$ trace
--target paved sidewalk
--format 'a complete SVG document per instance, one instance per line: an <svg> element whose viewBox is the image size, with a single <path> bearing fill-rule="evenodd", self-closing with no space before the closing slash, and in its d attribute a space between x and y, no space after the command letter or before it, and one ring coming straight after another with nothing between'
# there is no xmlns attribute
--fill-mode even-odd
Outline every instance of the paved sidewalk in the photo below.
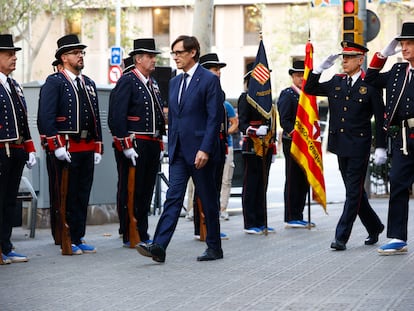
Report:
<svg viewBox="0 0 414 311"><path fill-rule="evenodd" d="M363 242L367 235L359 220L355 222L351 238L344 252L332 251L329 247L334 235L336 223L342 211L342 202L329 204L327 216L318 205L312 205L312 219L318 226L313 229L285 229L283 223L283 204L280 200L280 188L283 181L279 171L271 171L278 181L271 183L269 198L268 222L278 233L265 236L246 235L242 232L243 222L240 206L240 198L231 198L230 221L222 221L222 231L228 234L231 239L223 241L224 259L211 262L197 262L195 258L205 250L205 243L193 239L193 224L182 217L168 249L165 264L159 264L139 255L136 250L123 248L122 241L118 236L118 224L87 226L86 240L98 248L98 253L78 256L61 256L58 247L53 244L49 229L37 229L35 239L30 239L28 230L16 227L13 232L13 241L17 250L30 256L30 262L0 266L0 310L43 310L194 310L325 310L329 311L356 310L372 311L385 310L414 310L414 249L409 245L409 254L396 256L379 256L375 249L387 240L383 232L377 246L365 246ZM371 203L386 225L387 199L372 199ZM327 191L335 184L340 186L341 180L327 176ZM150 233L153 233L159 216L150 216ZM414 216L410 214L409 239L414 236ZM339 187L336 195L327 199L335 203L344 196Z"/></svg>

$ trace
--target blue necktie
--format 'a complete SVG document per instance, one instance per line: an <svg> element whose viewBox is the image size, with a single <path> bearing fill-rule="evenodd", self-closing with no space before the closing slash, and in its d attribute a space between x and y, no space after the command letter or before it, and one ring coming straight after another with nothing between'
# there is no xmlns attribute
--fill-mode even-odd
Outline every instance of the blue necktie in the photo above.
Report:
<svg viewBox="0 0 414 311"><path fill-rule="evenodd" d="M179 102L179 106L181 106L183 101L184 96L186 91L187 86L187 82L186 80L189 75L190 74L184 73L183 75L182 82L181 93Z"/></svg>

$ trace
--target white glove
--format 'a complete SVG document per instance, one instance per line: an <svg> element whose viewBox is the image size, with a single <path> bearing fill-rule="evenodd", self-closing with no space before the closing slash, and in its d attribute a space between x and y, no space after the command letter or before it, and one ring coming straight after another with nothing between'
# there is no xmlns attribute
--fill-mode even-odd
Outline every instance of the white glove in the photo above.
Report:
<svg viewBox="0 0 414 311"><path fill-rule="evenodd" d="M164 152L162 149L160 152L159 160L162 161L164 157Z"/></svg>
<svg viewBox="0 0 414 311"><path fill-rule="evenodd" d="M265 136L267 134L268 130L268 126L266 125L261 125L256 131L256 135L259 136Z"/></svg>
<svg viewBox="0 0 414 311"><path fill-rule="evenodd" d="M377 165L381 165L385 163L387 159L387 156L385 148L377 148L375 149L374 158L374 164Z"/></svg>
<svg viewBox="0 0 414 311"><path fill-rule="evenodd" d="M36 166L37 161L36 160L36 156L35 152L30 152L28 156L29 156L27 162L26 160L26 165L28 169L31 169L35 164Z"/></svg>
<svg viewBox="0 0 414 311"><path fill-rule="evenodd" d="M400 51L402 49L396 49L397 46L399 42L395 39L393 39L380 53L382 56L387 57L394 55Z"/></svg>
<svg viewBox="0 0 414 311"><path fill-rule="evenodd" d="M57 159L62 161L66 161L70 163L71 162L71 158L70 154L66 149L65 147L58 147L54 152L55 155Z"/></svg>
<svg viewBox="0 0 414 311"><path fill-rule="evenodd" d="M275 163L277 156L278 155L274 154L272 156L271 163Z"/></svg>
<svg viewBox="0 0 414 311"><path fill-rule="evenodd" d="M325 70L329 68L333 65L335 61L339 56L339 54L331 54L314 70L313 69L313 73L318 74L322 73Z"/></svg>
<svg viewBox="0 0 414 311"><path fill-rule="evenodd" d="M133 166L136 166L136 158L138 158L138 154L136 152L134 148L129 148L124 150L123 151L123 152L125 156L126 157L132 161Z"/></svg>
<svg viewBox="0 0 414 311"><path fill-rule="evenodd" d="M99 153L94 153L94 164L96 165L100 163L102 159L102 155Z"/></svg>

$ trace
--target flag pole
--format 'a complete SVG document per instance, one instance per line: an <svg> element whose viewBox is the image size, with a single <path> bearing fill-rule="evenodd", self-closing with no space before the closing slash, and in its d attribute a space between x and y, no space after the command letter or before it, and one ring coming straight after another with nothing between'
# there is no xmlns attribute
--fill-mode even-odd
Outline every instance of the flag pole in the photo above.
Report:
<svg viewBox="0 0 414 311"><path fill-rule="evenodd" d="M309 186L308 193L308 230L311 230L311 201L310 203L311 197L310 195L311 189Z"/></svg>

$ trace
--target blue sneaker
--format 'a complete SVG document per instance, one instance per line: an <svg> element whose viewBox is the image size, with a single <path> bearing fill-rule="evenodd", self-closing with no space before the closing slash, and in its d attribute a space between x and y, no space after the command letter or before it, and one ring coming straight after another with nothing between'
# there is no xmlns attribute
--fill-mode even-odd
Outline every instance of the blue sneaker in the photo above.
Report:
<svg viewBox="0 0 414 311"><path fill-rule="evenodd" d="M276 233L276 230L275 229L271 227L267 227L267 233ZM263 233L265 229L265 226L262 226L258 229L262 230Z"/></svg>
<svg viewBox="0 0 414 311"><path fill-rule="evenodd" d="M79 255L83 254L82 250L77 246L74 244L71 245L72 251L72 255Z"/></svg>
<svg viewBox="0 0 414 311"><path fill-rule="evenodd" d="M229 236L225 233L221 232L220 235L221 240L229 240Z"/></svg>
<svg viewBox="0 0 414 311"><path fill-rule="evenodd" d="M308 227L308 221L302 220L300 221L306 226L304 227ZM310 226L313 227L317 226L316 225L315 223L311 222L310 221Z"/></svg>
<svg viewBox="0 0 414 311"><path fill-rule="evenodd" d="M8 259L10 259L12 263L25 262L29 261L28 260L27 256L17 253L13 251L11 251L6 255Z"/></svg>
<svg viewBox="0 0 414 311"><path fill-rule="evenodd" d="M11 264L12 263L11 259L7 257L7 256L2 253L1 252L2 259L2 263L3 265L7 264Z"/></svg>
<svg viewBox="0 0 414 311"><path fill-rule="evenodd" d="M96 253L96 248L94 246L86 244L80 244L76 246L84 253Z"/></svg>
<svg viewBox="0 0 414 311"><path fill-rule="evenodd" d="M244 232L248 234L252 234L259 235L263 234L262 230L259 228L255 227L251 227L251 228L244 229Z"/></svg>
<svg viewBox="0 0 414 311"><path fill-rule="evenodd" d="M285 224L285 228L306 228L307 224L307 222L300 220L292 220L290 221L289 221Z"/></svg>
<svg viewBox="0 0 414 311"><path fill-rule="evenodd" d="M130 248L130 242L128 241L126 242L124 242L123 245L124 248Z"/></svg>
<svg viewBox="0 0 414 311"><path fill-rule="evenodd" d="M382 246L377 250L380 255L392 255L405 254L408 252L407 243L401 240L396 239L392 239L391 241L386 244Z"/></svg>

